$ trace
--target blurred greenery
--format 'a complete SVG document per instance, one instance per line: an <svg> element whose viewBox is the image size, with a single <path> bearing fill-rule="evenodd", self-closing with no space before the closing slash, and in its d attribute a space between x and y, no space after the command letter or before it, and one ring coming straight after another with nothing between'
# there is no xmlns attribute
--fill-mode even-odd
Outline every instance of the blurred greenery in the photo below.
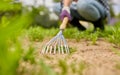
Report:
<svg viewBox="0 0 120 75"><path fill-rule="evenodd" d="M120 37L119 39L120 35L119 36L120 32L120 22L116 23L114 26L110 26L106 25L105 27L105 31L101 31L98 29L99 30L94 33L92 31L93 28L91 27L87 30L86 31L82 31L82 32L73 27L68 27L70 28L65 29L63 35L64 33L65 38L72 39L77 39L75 40L79 42L81 39L84 39L92 41L92 44L96 44L96 42L99 38L103 38L107 40L112 43L116 44L116 45L120 46ZM46 29L42 28L44 27L40 27L36 26L38 27L33 27L29 28L27 32L28 34L28 36L31 40L35 41L39 40L37 41L42 41L46 36L48 39L48 35L50 37L54 37L57 33L59 30L60 29L53 28L48 29L50 30Z"/></svg>
<svg viewBox="0 0 120 75"><path fill-rule="evenodd" d="M32 64L36 63L35 62L35 52L33 47L30 47L27 51L26 50L24 54L23 52L23 57L22 58L24 61L29 62Z"/></svg>
<svg viewBox="0 0 120 75"><path fill-rule="evenodd" d="M12 0L0 0L0 75L17 75L19 73L20 75L24 73L22 73L17 70L20 64L19 64L21 60L25 62L31 62L29 63L34 64L36 63L35 58L34 52L35 52L33 47L32 49L31 45L27 51L24 51L23 45L20 43L20 39L19 38L22 33L23 35L24 29L25 29L29 28L31 25L33 26L37 24L35 17L38 16L40 16L39 13L41 11L49 12L47 8L43 6L36 8L33 6L25 6L23 7L21 3L16 3ZM48 71L48 74L53 75L53 74L55 75L52 70L50 72L50 70L41 60L41 65L39 66L44 67L42 68L46 70L44 71ZM39 33L34 33L38 30L36 29L34 30L32 30L28 33L33 34L31 35L35 37L31 39L37 38L37 37ZM43 20L39 22L39 24L43 24L41 22L45 21L45 20L46 19L41 19L42 15L39 19ZM40 36L38 38L43 39L43 38L40 33ZM29 7L33 9L31 10L27 9L30 8ZM48 12L47 14L47 15L42 18L48 16ZM46 24L49 24L50 22L48 23L46 22ZM49 17L48 19L47 21L49 21ZM37 35L37 36L35 36L33 35ZM22 69L24 70L26 69ZM24 72L26 71L22 71Z"/></svg>
<svg viewBox="0 0 120 75"><path fill-rule="evenodd" d="M22 7L20 3L16 4L12 3L12 1L10 0L1 0L0 3L0 15L1 13L0 18L1 16L0 21L0 75L16 75L16 70L19 65L19 61L21 58L21 54L23 50L20 43L19 42L17 38L19 34L20 35L22 29L26 28L26 26L27 28L29 24L30 25L32 21L32 12L28 12L24 13L25 14L18 12L20 13L15 13L14 12L23 10L22 9ZM12 16L11 15L14 13L14 15ZM9 12L13 12L12 14ZM7 13L7 17L6 15ZM11 17L9 17L10 15Z"/></svg>
<svg viewBox="0 0 120 75"><path fill-rule="evenodd" d="M41 75L57 75L52 69L41 60L40 63L40 64L42 68Z"/></svg>
<svg viewBox="0 0 120 75"><path fill-rule="evenodd" d="M62 70L62 71L61 75L66 75L68 71L68 67L67 63L63 60L59 60L59 65Z"/></svg>
<svg viewBox="0 0 120 75"><path fill-rule="evenodd" d="M2 12L7 11L16 11L21 10L21 3L15 4L13 4L15 3L11 1L13 0L0 0L0 11L4 11Z"/></svg>

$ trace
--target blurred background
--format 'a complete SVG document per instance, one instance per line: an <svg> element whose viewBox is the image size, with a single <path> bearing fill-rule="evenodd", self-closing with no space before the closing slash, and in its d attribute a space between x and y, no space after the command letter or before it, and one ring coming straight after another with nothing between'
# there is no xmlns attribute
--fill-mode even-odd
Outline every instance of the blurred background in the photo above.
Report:
<svg viewBox="0 0 120 75"><path fill-rule="evenodd" d="M21 4L21 9L19 9L22 13L27 11L31 11L36 10L33 14L35 15L33 19L34 20L33 25L40 25L47 28L55 26L53 27L57 27L58 26L58 22L59 18L53 11L53 5L57 2L59 2L59 0L16 0L12 3L15 4ZM111 16L113 20L111 21L111 25L112 24L119 20L118 17L119 19L120 13L120 4L119 2L120 0L109 0L109 4L111 9ZM43 21L48 21L46 22Z"/></svg>
<svg viewBox="0 0 120 75"><path fill-rule="evenodd" d="M31 6L35 7L36 8L44 7L44 9L47 9L38 13L40 14L37 15L35 19L36 23L47 27L54 25L58 25L54 23L56 23L56 19L57 21L59 17L58 16L54 14L53 9L53 5L57 2L59 2L59 0L29 0L31 1L27 0L17 0L18 2L22 2L23 6L28 6L30 10L31 8L32 10ZM110 0L108 1L111 9L111 16L112 18L117 17L119 17L120 11L120 3L119 2L120 0ZM40 22L44 22L40 20L42 19L46 20L48 19L44 19L46 14L46 16L48 16L49 16L48 21L52 21L49 23L50 22L46 22L49 24L42 23ZM42 18L40 19L40 15ZM42 14L43 12L44 14ZM42 17L43 15L44 17ZM52 22L53 21L55 22Z"/></svg>
<svg viewBox="0 0 120 75"><path fill-rule="evenodd" d="M57 2L59 2L59 0L11 0L13 1L9 4L14 5L18 5L22 8L12 10L8 10L10 11L3 9L0 13L0 17L1 17L6 14L14 15L20 13L18 14L28 12L30 11L33 11L34 16L33 17L34 22L33 20L32 25L39 25L47 28L52 27L57 27L58 25L58 21L59 17L53 12L53 5ZM111 15L112 19L115 19L113 20L111 21L111 25L112 24L119 20L118 17L119 19L120 13L120 5L119 0L109 0L109 2L111 10ZM116 19L114 18L118 18Z"/></svg>

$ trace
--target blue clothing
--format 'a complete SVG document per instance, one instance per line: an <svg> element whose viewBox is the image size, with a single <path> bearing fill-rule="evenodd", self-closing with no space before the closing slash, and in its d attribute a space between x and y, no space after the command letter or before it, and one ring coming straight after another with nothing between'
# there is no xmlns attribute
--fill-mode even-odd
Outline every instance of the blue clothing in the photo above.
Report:
<svg viewBox="0 0 120 75"><path fill-rule="evenodd" d="M77 18L80 20L91 21L91 22L96 21L100 19L104 19L107 15L107 12L105 8L101 3L96 0L78 0L78 2L74 2L74 0L70 6L70 9L72 18L76 17ZM54 7L54 11L58 14L56 15L59 15L62 8L60 3L56 3Z"/></svg>

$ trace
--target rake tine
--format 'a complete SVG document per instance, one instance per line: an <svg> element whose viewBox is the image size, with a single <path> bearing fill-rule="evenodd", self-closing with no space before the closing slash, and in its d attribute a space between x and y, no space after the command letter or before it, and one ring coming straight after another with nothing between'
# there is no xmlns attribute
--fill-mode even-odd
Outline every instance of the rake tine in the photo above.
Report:
<svg viewBox="0 0 120 75"><path fill-rule="evenodd" d="M62 46L63 42L62 41L62 34L60 37L61 41L60 39L61 45L62 54L64 54L63 44Z"/></svg>
<svg viewBox="0 0 120 75"><path fill-rule="evenodd" d="M55 37L48 43L47 47L48 45L48 50L47 48L46 53L50 52L51 55L52 51L52 42L56 42L55 41L57 37ZM50 51L49 52L49 50L50 50Z"/></svg>
<svg viewBox="0 0 120 75"><path fill-rule="evenodd" d="M52 46L50 46L50 55L52 52Z"/></svg>
<svg viewBox="0 0 120 75"><path fill-rule="evenodd" d="M60 55L60 38L58 38L58 51Z"/></svg>
<svg viewBox="0 0 120 75"><path fill-rule="evenodd" d="M47 43L44 47L41 52L42 53L48 52L49 46L51 45L50 41L49 43ZM47 51L46 49L47 47Z"/></svg>
<svg viewBox="0 0 120 75"><path fill-rule="evenodd" d="M41 52L41 53L45 53L46 52L47 53L49 49L48 48L52 43L54 41L56 41L54 40L58 37L56 36L52 38L44 47ZM46 49L47 47L47 51Z"/></svg>
<svg viewBox="0 0 120 75"><path fill-rule="evenodd" d="M48 51L48 48L50 44L51 43L47 43L43 48L41 52L42 53L44 54L46 51L46 47Z"/></svg>
<svg viewBox="0 0 120 75"><path fill-rule="evenodd" d="M46 47L45 45L41 52L43 55L45 53Z"/></svg>
<svg viewBox="0 0 120 75"><path fill-rule="evenodd" d="M63 35L62 36L62 40L63 40L66 52L67 53L69 53L69 48L67 43Z"/></svg>
<svg viewBox="0 0 120 75"><path fill-rule="evenodd" d="M50 49L50 54L55 53L57 53L54 51L56 51L55 47L56 48L57 39L55 39L53 43L51 48ZM52 50L53 50L53 51L52 52Z"/></svg>
<svg viewBox="0 0 120 75"><path fill-rule="evenodd" d="M53 45L52 43L50 49L50 54L54 53L53 52L52 50L55 50L53 48L55 47L56 39L53 41Z"/></svg>
<svg viewBox="0 0 120 75"><path fill-rule="evenodd" d="M56 46L54 46L54 55L56 52Z"/></svg>
<svg viewBox="0 0 120 75"><path fill-rule="evenodd" d="M46 45L50 45L53 41L56 41L54 40L58 37L56 36L52 38Z"/></svg>
<svg viewBox="0 0 120 75"><path fill-rule="evenodd" d="M56 39L54 47L54 55L56 52L56 47L58 40L59 39Z"/></svg>
<svg viewBox="0 0 120 75"><path fill-rule="evenodd" d="M68 50L65 48L64 49L65 45L65 42L63 36L61 36L63 43L63 50L67 53L66 51Z"/></svg>
<svg viewBox="0 0 120 75"><path fill-rule="evenodd" d="M49 48L49 46L47 46L47 48L45 52L47 55Z"/></svg>
<svg viewBox="0 0 120 75"><path fill-rule="evenodd" d="M68 19L66 16L63 20L61 25L60 26L60 30L56 36L54 37L46 44L41 52L44 53L48 53L49 51L50 55L52 53L56 54L54 53L57 53L57 50L60 55L60 53L64 54L65 52L68 53L69 53L69 49L66 41L62 33L64 29L65 29L67 25L69 20ZM64 49L64 47L65 47L65 48ZM52 52L52 50L53 50L53 51Z"/></svg>

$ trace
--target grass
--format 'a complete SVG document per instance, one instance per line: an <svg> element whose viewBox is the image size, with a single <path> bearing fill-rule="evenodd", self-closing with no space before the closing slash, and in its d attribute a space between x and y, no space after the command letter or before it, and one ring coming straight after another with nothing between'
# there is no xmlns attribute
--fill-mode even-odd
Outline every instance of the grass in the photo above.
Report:
<svg viewBox="0 0 120 75"><path fill-rule="evenodd" d="M27 34L30 40L33 41L41 41L45 38L49 36L49 37L53 36L52 37L56 35L58 31L58 29L52 28L50 30L42 28L43 27L33 27L29 28L29 30L27 32Z"/></svg>
<svg viewBox="0 0 120 75"><path fill-rule="evenodd" d="M79 75L83 75L83 71L86 67L86 64L84 62L80 62L79 65L79 70L78 71Z"/></svg>
<svg viewBox="0 0 120 75"><path fill-rule="evenodd" d="M72 54L77 51L77 49L72 47L73 48L69 48L70 50L70 54Z"/></svg>
<svg viewBox="0 0 120 75"><path fill-rule="evenodd" d="M51 68L42 61L40 61L41 70L43 71L41 71L42 73L43 74L39 73L42 75L57 75Z"/></svg>
<svg viewBox="0 0 120 75"><path fill-rule="evenodd" d="M114 48L110 49L116 54L119 56L120 56L120 51Z"/></svg>
<svg viewBox="0 0 120 75"><path fill-rule="evenodd" d="M59 65L62 71L60 75L66 75L68 71L68 67L67 63L63 60L59 60Z"/></svg>
<svg viewBox="0 0 120 75"><path fill-rule="evenodd" d="M87 69L85 62L83 62L83 61L76 64L75 62L69 63L69 64L64 60L59 60L59 66L61 69L61 73L58 74L61 75L69 75L69 71L71 75L72 74L83 75L83 72L86 67Z"/></svg>
<svg viewBox="0 0 120 75"><path fill-rule="evenodd" d="M99 38L103 38L107 40L112 43L117 44L115 45L120 45L120 37L119 39L120 35L119 36L120 32L120 28L119 26L120 26L118 22L118 25L114 26L106 26L106 30L104 31L98 31L100 30L96 31L98 32L92 33L91 29L89 29L85 31L78 31L77 28L69 28L65 29L64 33L63 31L63 35L64 35L66 39L74 39L79 42L81 39L84 39L92 41L92 44L96 44L96 42L98 39ZM41 41L46 38L50 38L49 37L51 38L55 36L59 31L59 29L53 28L49 29L45 29L41 27L32 27L27 31L28 33L28 38L29 36L30 40L35 41Z"/></svg>
<svg viewBox="0 0 120 75"><path fill-rule="evenodd" d="M35 63L35 49L33 47L29 47L29 48L26 52L25 50L22 57L23 61L30 62L31 64Z"/></svg>

